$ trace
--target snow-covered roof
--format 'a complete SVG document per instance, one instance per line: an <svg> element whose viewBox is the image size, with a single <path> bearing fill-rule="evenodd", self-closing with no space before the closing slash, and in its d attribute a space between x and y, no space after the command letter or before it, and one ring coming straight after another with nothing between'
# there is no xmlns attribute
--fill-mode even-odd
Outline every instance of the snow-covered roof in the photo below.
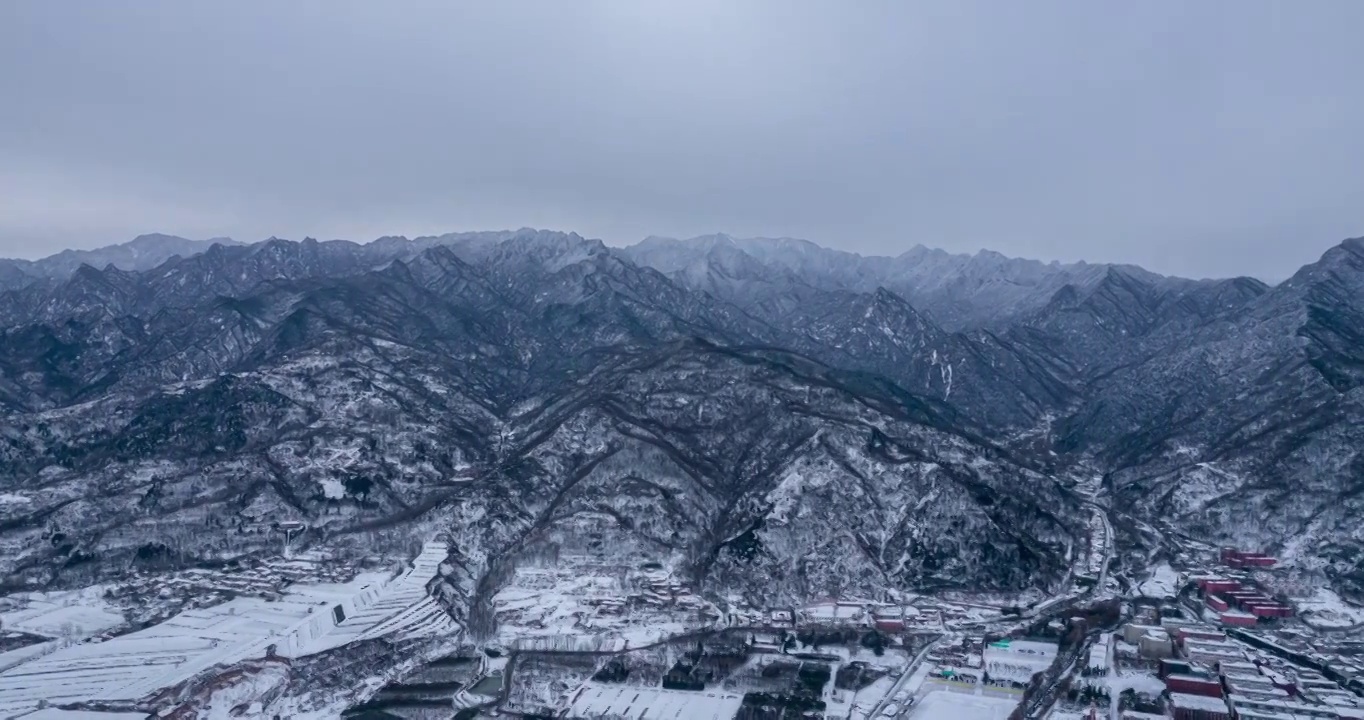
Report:
<svg viewBox="0 0 1364 720"><path fill-rule="evenodd" d="M1224 700L1218 698L1182 693L1171 693L1171 706L1182 709L1210 711L1215 712L1228 712L1228 707Z"/></svg>
<svg viewBox="0 0 1364 720"><path fill-rule="evenodd" d="M1167 681L1172 680L1188 682L1213 683L1217 683L1217 680L1205 677L1185 674L1172 674L1167 677Z"/></svg>
<svg viewBox="0 0 1364 720"><path fill-rule="evenodd" d="M1223 641L1194 638L1189 638L1185 640L1185 647L1190 650L1207 651L1239 651L1241 647L1235 644Z"/></svg>

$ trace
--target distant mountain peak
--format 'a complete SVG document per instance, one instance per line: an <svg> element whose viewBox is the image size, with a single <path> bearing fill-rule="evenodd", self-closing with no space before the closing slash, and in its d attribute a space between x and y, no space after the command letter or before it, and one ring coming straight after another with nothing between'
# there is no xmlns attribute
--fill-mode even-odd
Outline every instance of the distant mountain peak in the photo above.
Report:
<svg viewBox="0 0 1364 720"><path fill-rule="evenodd" d="M910 304L897 294L879 285L872 291L871 296L875 303L887 303L899 306L902 305L907 306Z"/></svg>
<svg viewBox="0 0 1364 720"><path fill-rule="evenodd" d="M198 241L162 233L146 233L138 236L127 242L88 250L68 249L36 261L0 261L0 263L19 270L19 275L12 272L0 273L0 289L19 287L38 280L64 280L74 275L83 263L97 268L113 266L123 271L140 271L149 270L176 256L187 256L201 253L216 245L236 245L228 238Z"/></svg>
<svg viewBox="0 0 1364 720"><path fill-rule="evenodd" d="M81 262L73 273L71 280L84 279L104 279L104 271L88 263ZM111 263L105 269L114 267Z"/></svg>
<svg viewBox="0 0 1364 720"><path fill-rule="evenodd" d="M760 277L766 282L794 282L816 289L874 293L878 287L886 288L950 331L1000 326L1044 307L1061 288L1069 283L1083 289L1101 282L1109 268L1119 266L1051 263L1009 257L987 248L972 254L956 254L918 244L895 257L869 256L826 248L802 239L736 238L720 233L683 240L653 237L618 251L623 255L707 292L728 293L714 285L715 281L743 284ZM745 271L722 273L729 279L712 277L711 270L742 264ZM1152 280L1162 277L1131 266L1122 271ZM716 248L734 251L732 257L717 253ZM748 292L736 286L734 292Z"/></svg>
<svg viewBox="0 0 1364 720"><path fill-rule="evenodd" d="M1364 237L1347 239L1325 251L1317 261L1304 266L1278 287L1289 292L1295 287L1313 283L1327 275L1341 270L1354 271L1364 269Z"/></svg>

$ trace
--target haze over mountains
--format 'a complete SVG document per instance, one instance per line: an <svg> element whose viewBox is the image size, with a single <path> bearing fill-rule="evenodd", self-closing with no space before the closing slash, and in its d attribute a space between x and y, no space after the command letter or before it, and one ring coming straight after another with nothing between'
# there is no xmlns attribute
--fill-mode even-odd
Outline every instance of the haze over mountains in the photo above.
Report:
<svg viewBox="0 0 1364 720"><path fill-rule="evenodd" d="M1058 584L1086 513L1075 483L1103 475L1103 491L1127 511L1118 529L1133 563L1164 552L1150 526L1172 526L1202 539L1274 551L1303 573L1355 593L1364 588L1364 482L1364 240L1346 240L1275 288L1253 279L1186 280L1117 265L1040 263L984 252L968 257L917 247L894 258L868 258L789 239L653 238L623 249L558 231L521 230L351 242L199 243L165 236L32 262L0 261L0 490L22 500L0 505L0 575L13 584L100 574L162 547L185 560L266 542L243 531L260 517L304 517L326 538L434 523L467 538L443 572L442 595L462 618L495 590L501 559L569 534L648 562L665 558L705 591L772 594L790 600L911 588L1023 589Z"/></svg>

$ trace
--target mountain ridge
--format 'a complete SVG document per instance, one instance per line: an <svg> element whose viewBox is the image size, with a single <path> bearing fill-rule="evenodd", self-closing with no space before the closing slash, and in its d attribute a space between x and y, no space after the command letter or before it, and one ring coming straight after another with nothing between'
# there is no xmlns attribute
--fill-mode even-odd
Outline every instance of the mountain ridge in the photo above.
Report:
<svg viewBox="0 0 1364 720"><path fill-rule="evenodd" d="M276 241L254 251L226 248L140 273L117 305L58 301L73 285L25 289L31 305L50 312L3 332L50 338L10 347L2 359L12 431L2 439L6 491L34 500L6 509L0 543L18 549L1 569L12 582L50 582L119 565L151 541L180 548L186 558L259 549L238 509L275 504L279 513L307 516L323 536L397 523L414 512L457 518L478 508L466 529L492 542L462 563L479 577L493 577L503 549L544 543L548 533L610 533L622 547L656 547L701 586L757 593L746 580L809 555L806 579L780 591L792 601L839 586L877 594L900 585L960 585L968 577L1002 588L1059 582L1080 509L1065 488L996 447L952 409L875 376L835 368L772 345L771 328L719 300L692 292L576 236L525 237L466 253L442 244L372 269L351 264L351 252ZM768 521L769 497L793 471L839 479L808 488L825 513ZM860 540L836 547L810 540L828 535L827 519L856 517ZM886 495L941 496L910 516L882 507ZM449 602L475 608L488 587L451 579ZM619 492L638 472L644 462L661 491L643 497ZM122 271L87 269L71 281L107 286L126 277ZM188 263L204 277L251 281L177 284ZM928 517L973 529L961 539L943 537ZM1001 514L1018 502L1033 521L1011 524ZM204 525L196 537L165 537L187 521ZM60 531L70 542L58 545L33 540ZM724 549L740 535L747 538L738 556ZM53 342L73 361L53 364ZM48 374L14 369L21 361Z"/></svg>
<svg viewBox="0 0 1364 720"><path fill-rule="evenodd" d="M125 270L143 270L152 268L175 256L195 254L206 251L214 245L234 245L239 244L229 238L221 237L204 240L193 240L157 232L138 236L130 241L87 250L65 249L57 253L35 260L0 258L0 291L46 280L62 280L74 273L83 265L90 265L100 269L112 265Z"/></svg>
<svg viewBox="0 0 1364 720"><path fill-rule="evenodd" d="M612 537L631 552L668 547L667 564L719 592L751 592L743 577L812 554L805 581L780 588L791 601L849 586L873 596L923 587L1022 589L1061 582L1060 550L1084 520L1075 483L1101 475L1100 500L1124 505L1145 522L1195 525L1203 540L1280 551L1285 566L1352 592L1364 591L1364 538L1348 519L1364 509L1356 488L1364 422L1364 242L1348 239L1273 288L1252 279L1185 280L1119 266L1059 267L978 254L979 262L924 249L909 252L930 268L866 261L797 240L750 244L724 236L616 248L575 234L529 229L357 242L273 239L252 245L217 245L136 271L80 264L64 280L47 279L0 292L0 459L0 489L32 501L0 508L0 545L15 551L7 582L53 582L114 566L187 519L211 509L221 523L198 539L177 538L188 560L223 551L259 551L237 507L306 516L326 538L378 527L400 535L420 521L483 533L494 542L460 561L471 576L447 579L448 602L473 609L497 579L502 547L532 547L558 536ZM915 297L934 307L956 302L958 326L921 307ZM957 273L926 287L910 281L947 266ZM70 543L42 545L42 536L83 526ZM815 535L852 539L835 552L809 543ZM976 538L935 545L928 537L965 532Z"/></svg>

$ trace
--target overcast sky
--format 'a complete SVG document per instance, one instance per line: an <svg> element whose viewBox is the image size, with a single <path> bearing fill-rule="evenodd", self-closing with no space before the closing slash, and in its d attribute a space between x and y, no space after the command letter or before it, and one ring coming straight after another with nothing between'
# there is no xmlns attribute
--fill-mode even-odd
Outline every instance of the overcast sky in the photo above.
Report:
<svg viewBox="0 0 1364 720"><path fill-rule="evenodd" d="M1135 262L1162 272L1199 276L1252 275L1279 279L1345 237L1364 234L1364 53L1364 2L1355 0L1105 3L1073 2L650 0L543 2L142 1L98 2L6 1L0 11L0 256L37 257L68 247L97 247L156 230L190 237L371 239L375 236L531 226L570 230L620 245L651 235L733 234L800 237L862 253L897 254L918 243L967 253L983 248L1043 259Z"/></svg>

